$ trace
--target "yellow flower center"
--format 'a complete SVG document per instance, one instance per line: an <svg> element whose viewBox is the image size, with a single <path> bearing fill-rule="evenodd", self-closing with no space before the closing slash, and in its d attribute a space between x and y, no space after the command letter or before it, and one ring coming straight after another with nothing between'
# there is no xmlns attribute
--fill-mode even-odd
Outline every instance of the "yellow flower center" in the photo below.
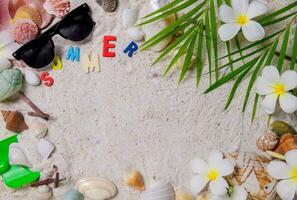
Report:
<svg viewBox="0 0 297 200"><path fill-rule="evenodd" d="M249 20L247 16L248 15L239 15L241 16L237 17L236 22L240 25L242 26L247 24Z"/></svg>
<svg viewBox="0 0 297 200"><path fill-rule="evenodd" d="M208 171L210 172L207 173L207 178L212 181L216 180L218 178L219 174L219 173L216 169L212 169Z"/></svg>
<svg viewBox="0 0 297 200"><path fill-rule="evenodd" d="M283 84L276 84L273 86L274 92L275 94L279 96L285 94L285 85Z"/></svg>
<svg viewBox="0 0 297 200"><path fill-rule="evenodd" d="M297 183L297 167L293 167L290 174L290 178L291 176L293 181L296 185Z"/></svg>

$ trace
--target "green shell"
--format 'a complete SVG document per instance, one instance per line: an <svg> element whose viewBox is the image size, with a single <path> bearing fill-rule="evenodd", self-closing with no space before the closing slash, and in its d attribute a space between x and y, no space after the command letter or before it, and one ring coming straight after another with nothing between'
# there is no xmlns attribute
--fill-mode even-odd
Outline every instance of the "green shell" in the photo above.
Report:
<svg viewBox="0 0 297 200"><path fill-rule="evenodd" d="M279 136L281 136L287 133L296 134L297 134L296 130L290 125L282 121L275 121L270 125L270 129L274 132Z"/></svg>
<svg viewBox="0 0 297 200"><path fill-rule="evenodd" d="M84 200L84 196L78 191L74 189L72 189L70 190L64 194L64 199L62 200Z"/></svg>
<svg viewBox="0 0 297 200"><path fill-rule="evenodd" d="M8 98L19 91L22 87L22 74L20 70L18 69L7 69L9 70L5 70L0 73L0 101L2 101Z"/></svg>

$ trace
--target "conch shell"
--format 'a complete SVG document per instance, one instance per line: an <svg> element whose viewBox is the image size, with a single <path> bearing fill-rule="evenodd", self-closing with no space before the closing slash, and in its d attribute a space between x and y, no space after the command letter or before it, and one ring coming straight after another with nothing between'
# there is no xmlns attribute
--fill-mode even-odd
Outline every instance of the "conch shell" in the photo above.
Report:
<svg viewBox="0 0 297 200"><path fill-rule="evenodd" d="M278 143L278 137L275 133L271 132L267 132L267 133L259 138L258 137L257 144L258 149L259 149L264 152L267 151L271 151L275 149Z"/></svg>
<svg viewBox="0 0 297 200"><path fill-rule="evenodd" d="M275 152L283 155L287 152L294 149L297 149L297 136L290 133L288 133L282 136L281 137L279 141L279 143L276 149L275 148Z"/></svg>
<svg viewBox="0 0 297 200"><path fill-rule="evenodd" d="M18 69L7 69L9 70L5 70L0 73L0 102L8 98L18 92L22 87L22 74L20 70Z"/></svg>
<svg viewBox="0 0 297 200"><path fill-rule="evenodd" d="M127 183L127 185L135 188L141 191L143 191L145 188L143 177L140 172L135 170L129 169L127 169L124 176L124 181L126 185Z"/></svg>
<svg viewBox="0 0 297 200"><path fill-rule="evenodd" d="M19 133L23 131L28 129L28 127L24 120L23 116L20 112L16 111L1 111L5 122L6 122L6 129L7 129L14 132Z"/></svg>

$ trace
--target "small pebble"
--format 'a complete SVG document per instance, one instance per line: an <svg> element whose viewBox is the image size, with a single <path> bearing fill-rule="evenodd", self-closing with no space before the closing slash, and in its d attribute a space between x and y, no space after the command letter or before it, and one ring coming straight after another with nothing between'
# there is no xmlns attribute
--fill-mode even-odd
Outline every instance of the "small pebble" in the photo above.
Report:
<svg viewBox="0 0 297 200"><path fill-rule="evenodd" d="M139 11L138 9L125 9L124 11L123 9L122 16L122 23L124 27L124 28L128 28L134 26L138 19Z"/></svg>
<svg viewBox="0 0 297 200"><path fill-rule="evenodd" d="M27 83L33 86L38 86L40 83L40 79L38 75L36 73L29 69L26 69L25 72L25 79Z"/></svg>
<svg viewBox="0 0 297 200"><path fill-rule="evenodd" d="M142 41L144 39L145 35L143 31L138 28L129 28L127 31L128 36L133 40L137 42L140 41Z"/></svg>

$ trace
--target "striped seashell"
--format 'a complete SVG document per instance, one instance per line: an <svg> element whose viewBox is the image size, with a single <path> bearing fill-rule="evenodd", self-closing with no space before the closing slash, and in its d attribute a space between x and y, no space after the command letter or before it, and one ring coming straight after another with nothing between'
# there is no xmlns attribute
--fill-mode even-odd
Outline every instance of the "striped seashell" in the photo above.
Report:
<svg viewBox="0 0 297 200"><path fill-rule="evenodd" d="M32 7L25 5L26 6L21 6L16 12L15 16L11 22L13 24L19 19L30 19L36 24L38 28L40 28L42 24L42 18L40 12L36 9Z"/></svg>
<svg viewBox="0 0 297 200"><path fill-rule="evenodd" d="M109 12L114 12L116 10L117 6L117 0L97 0L97 1L99 4L104 10L104 11Z"/></svg>
<svg viewBox="0 0 297 200"><path fill-rule="evenodd" d="M8 98L18 92L22 87L22 74L20 70L18 69L7 69L9 70L5 70L0 73L0 102Z"/></svg>
<svg viewBox="0 0 297 200"><path fill-rule="evenodd" d="M61 18L62 17L66 15L71 9L71 1L69 0L46 0L44 4L43 5L44 8L48 13Z"/></svg>
<svg viewBox="0 0 297 200"><path fill-rule="evenodd" d="M154 181L151 185L146 191L142 193L141 200L175 200L175 192L171 184L160 180L158 181Z"/></svg>

